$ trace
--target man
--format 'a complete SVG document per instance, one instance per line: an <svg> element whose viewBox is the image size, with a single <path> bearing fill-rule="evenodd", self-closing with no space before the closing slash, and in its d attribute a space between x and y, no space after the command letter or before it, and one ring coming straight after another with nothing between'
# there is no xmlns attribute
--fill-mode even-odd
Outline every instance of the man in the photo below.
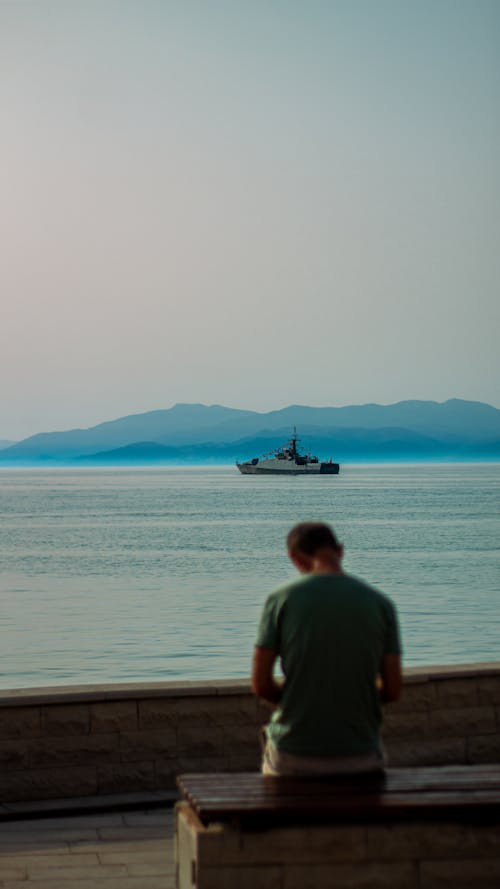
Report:
<svg viewBox="0 0 500 889"><path fill-rule="evenodd" d="M254 651L252 685L255 694L276 706L268 727L262 767L263 774L327 774L376 771L383 769L384 759L379 734L382 702L395 701L400 697L402 684L399 633L396 611L390 600L366 584L342 571L343 547L326 524L309 522L296 525L287 536L288 554L302 577L281 587L269 596L263 610ZM273 668L279 656L285 679L282 684L273 678Z"/></svg>

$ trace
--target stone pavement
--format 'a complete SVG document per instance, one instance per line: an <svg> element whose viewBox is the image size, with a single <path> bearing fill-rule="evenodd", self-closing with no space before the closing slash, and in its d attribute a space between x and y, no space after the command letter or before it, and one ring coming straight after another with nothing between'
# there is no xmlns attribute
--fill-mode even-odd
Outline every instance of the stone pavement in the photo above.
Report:
<svg viewBox="0 0 500 889"><path fill-rule="evenodd" d="M5 822L0 824L0 889L22 889L31 881L33 889L175 889L174 842L174 809L170 807L145 811L106 812L102 813Z"/></svg>

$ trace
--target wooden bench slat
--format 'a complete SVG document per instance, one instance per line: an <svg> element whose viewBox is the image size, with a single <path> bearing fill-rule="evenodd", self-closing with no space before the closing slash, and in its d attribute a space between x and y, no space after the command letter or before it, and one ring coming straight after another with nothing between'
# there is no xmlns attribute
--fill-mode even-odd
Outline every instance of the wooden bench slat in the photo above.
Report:
<svg viewBox="0 0 500 889"><path fill-rule="evenodd" d="M468 784L484 781L488 783L500 781L500 766L492 765L488 766L438 767L416 768L390 768L381 776L311 776L306 778L292 777L265 777L256 772L236 773L198 774L187 774L182 776L183 780L195 781L201 786L213 787L215 784L230 791L239 787L246 787L259 779L270 787L275 780L284 788L290 785L301 784L324 786L334 791L336 787L342 788L350 784L354 786L371 781L376 782L383 780L390 786L401 784L418 787L427 783L452 784L458 780Z"/></svg>
<svg viewBox="0 0 500 889"><path fill-rule="evenodd" d="M290 793L297 794L333 795L357 792L368 788L388 792L399 790L410 792L421 792L439 789L443 790L476 789L491 789L500 788L500 767L490 771L469 769L452 773L443 773L439 769L427 770L421 773L402 770L389 770L384 777L341 777L337 779L325 778L310 779L285 777L275 778L261 776L255 773L248 773L232 775L226 773L215 776L185 775L180 779L191 788L197 787L199 793L205 793L232 798L239 795L285 795Z"/></svg>
<svg viewBox="0 0 500 889"><path fill-rule="evenodd" d="M206 806L195 800L189 800L204 823L236 819L257 821L260 825L273 820L301 820L305 818L316 821L321 820L346 821L369 819L376 821L383 821L393 815L400 819L413 817L418 819L452 817L456 819L465 815L469 817L485 816L489 815L498 821L500 817L500 808L497 795L493 798L489 797L473 798L457 795L447 795L443 797L438 794L432 794L426 799L410 797L402 795L392 798L361 797L357 799L348 798L335 806L325 800L322 804L315 801L295 801L290 805L278 805L270 804L256 807L251 804L236 807L212 804Z"/></svg>
<svg viewBox="0 0 500 889"><path fill-rule="evenodd" d="M241 799L234 802L222 799L212 799L208 802L190 794L188 798L195 806L206 811L234 812L253 811L288 811L294 809L312 811L316 809L328 809L334 811L342 811L355 808L370 803L382 807L397 807L401 805L411 806L415 809L429 805L461 805L493 803L500 807L498 792L494 791L472 792L444 793L434 792L418 795L400 793L385 796L372 794L341 797L331 800L325 797L319 798L292 797L277 799L246 800Z"/></svg>
<svg viewBox="0 0 500 889"><path fill-rule="evenodd" d="M249 781L227 786L218 784L214 789L214 784L200 783L194 780L188 782L190 787L196 786L200 792L213 793L230 798L238 795L251 794L274 796L278 793L283 796L289 793L297 794L336 795L358 792L361 786L364 789L382 790L389 793L399 790L416 793L440 789L446 790L469 789L500 789L500 776L483 777L467 776L459 776L450 783L441 781L437 778L424 780L397 778L390 776L385 782L382 780L363 783L343 782L337 784L330 782L312 784L305 782L286 783L274 783L274 779L266 779L267 783L263 785Z"/></svg>

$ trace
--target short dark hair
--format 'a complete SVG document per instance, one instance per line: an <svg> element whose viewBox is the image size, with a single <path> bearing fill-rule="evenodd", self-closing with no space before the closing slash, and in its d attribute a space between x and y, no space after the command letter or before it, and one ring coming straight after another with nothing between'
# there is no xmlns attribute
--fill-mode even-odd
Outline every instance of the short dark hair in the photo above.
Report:
<svg viewBox="0 0 500 889"><path fill-rule="evenodd" d="M296 525L291 529L287 536L286 541L288 552L292 555L300 553L310 556L314 555L316 551L322 548L330 548L335 550L339 550L339 543L333 531L327 524L320 522L304 522Z"/></svg>

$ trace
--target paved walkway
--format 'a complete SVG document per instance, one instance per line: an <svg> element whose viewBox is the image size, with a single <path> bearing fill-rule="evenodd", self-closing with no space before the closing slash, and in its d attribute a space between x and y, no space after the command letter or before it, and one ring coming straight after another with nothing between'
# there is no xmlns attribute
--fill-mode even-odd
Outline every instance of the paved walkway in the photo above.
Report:
<svg viewBox="0 0 500 889"><path fill-rule="evenodd" d="M173 843L174 821L173 808L139 812L105 813L0 823L0 889L22 889L31 880L33 889L175 889L175 876Z"/></svg>

